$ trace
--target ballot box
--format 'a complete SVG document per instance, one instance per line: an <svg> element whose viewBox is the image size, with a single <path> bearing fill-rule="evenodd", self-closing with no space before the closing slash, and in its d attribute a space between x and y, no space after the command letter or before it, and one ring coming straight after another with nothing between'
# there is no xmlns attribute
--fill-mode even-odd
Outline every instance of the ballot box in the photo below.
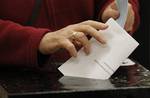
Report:
<svg viewBox="0 0 150 98"><path fill-rule="evenodd" d="M150 71L148 70L138 63L134 64L136 65L128 66L122 66L112 75L110 79L105 80L95 79L82 78L74 77L70 77L64 76L58 72L44 72L40 72L35 70L19 68L8 68L0 69L0 84L7 93L9 98L63 98L61 97L68 98L76 98L80 97L84 98L88 97L93 98L91 97L98 98L137 98L135 97L142 98L150 98Z"/></svg>

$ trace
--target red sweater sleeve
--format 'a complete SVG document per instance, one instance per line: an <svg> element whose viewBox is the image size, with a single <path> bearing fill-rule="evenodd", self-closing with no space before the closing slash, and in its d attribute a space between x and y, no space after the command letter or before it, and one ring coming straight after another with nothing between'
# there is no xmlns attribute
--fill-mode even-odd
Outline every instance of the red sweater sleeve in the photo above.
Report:
<svg viewBox="0 0 150 98"><path fill-rule="evenodd" d="M22 26L16 23L10 21L0 20L0 65L13 65L18 66L22 65L23 66L27 66L27 65L31 67L39 65L38 64L38 56L37 58L38 51L38 47L41 39L45 33L49 31L48 29L35 28L33 27Z"/></svg>
<svg viewBox="0 0 150 98"><path fill-rule="evenodd" d="M129 0L129 4L130 2L132 6L135 14L135 18L133 28L132 33L135 32L138 27L140 22L139 11L139 4L138 0ZM101 16L106 7L112 2L115 0L105 0L105 2L104 2L102 7L101 8L99 12L98 18L101 20Z"/></svg>

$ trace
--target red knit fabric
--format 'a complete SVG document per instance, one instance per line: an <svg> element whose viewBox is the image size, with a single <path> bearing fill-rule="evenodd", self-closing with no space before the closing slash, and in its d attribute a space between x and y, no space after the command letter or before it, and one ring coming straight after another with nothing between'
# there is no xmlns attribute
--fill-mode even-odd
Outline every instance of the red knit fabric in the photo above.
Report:
<svg viewBox="0 0 150 98"><path fill-rule="evenodd" d="M99 12L111 1L109 0L99 0L99 3L95 3L96 0L43 0L41 9L39 13L40 13L36 21L33 25L34 26L24 26L24 25L27 21L31 15L35 1L35 0L0 0L0 65L15 65L22 66L38 66L38 61L37 57L38 53L38 46L40 41L44 34L50 31L52 31L60 29L68 25L72 24L91 19L94 20L95 14L95 12ZM137 27L139 23L138 8L138 4L137 0L132 0L131 3L132 3L136 18L135 19L134 32ZM63 61L67 59L69 55L67 52L66 53L62 55L61 53L55 53L58 55L51 55L51 57L50 62L54 60L58 60ZM97 4L101 5L100 7L100 11L95 11L95 7ZM98 17L98 13L97 14Z"/></svg>

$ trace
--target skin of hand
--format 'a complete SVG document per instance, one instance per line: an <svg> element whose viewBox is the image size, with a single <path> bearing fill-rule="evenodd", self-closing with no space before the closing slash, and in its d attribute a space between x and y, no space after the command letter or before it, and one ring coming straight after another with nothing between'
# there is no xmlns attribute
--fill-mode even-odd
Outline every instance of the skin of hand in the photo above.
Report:
<svg viewBox="0 0 150 98"><path fill-rule="evenodd" d="M86 35L89 35L93 37L101 43L104 44L106 43L106 41L104 37L99 30L103 30L107 28L109 26L103 23L90 20L88 20L77 24L70 25L66 27L59 30L53 32L49 32L43 36L39 45L39 51L43 54L47 55L55 52L59 49L62 48L66 49L70 54L71 56L76 57L77 55L77 51L74 43L80 43L84 48L85 53L88 54L90 53L90 43Z"/></svg>
<svg viewBox="0 0 150 98"><path fill-rule="evenodd" d="M111 18L117 19L119 16L119 12L117 8L117 6L114 0L113 2L108 5L104 10L101 17L102 21L105 22L110 18L113 17ZM135 15L134 17L134 12L131 4L129 2L128 4L128 13L126 22L125 27L124 27L127 32L131 32L133 28L134 21Z"/></svg>

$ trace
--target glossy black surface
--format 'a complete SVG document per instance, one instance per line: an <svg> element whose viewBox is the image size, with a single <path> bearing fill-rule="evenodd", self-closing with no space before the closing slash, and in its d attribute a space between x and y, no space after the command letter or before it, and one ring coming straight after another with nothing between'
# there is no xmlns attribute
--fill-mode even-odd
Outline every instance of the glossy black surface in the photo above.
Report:
<svg viewBox="0 0 150 98"><path fill-rule="evenodd" d="M0 86L0 98L8 98L8 95L4 88Z"/></svg>
<svg viewBox="0 0 150 98"><path fill-rule="evenodd" d="M62 94L70 94L81 93L86 94L88 91L88 94L94 93L95 94L104 94L107 98L107 95L120 94L126 95L130 94L130 96L137 94L138 97L140 93L145 95L143 96L149 96L150 94L150 71L149 71L139 64L134 65L126 67L120 67L114 75L108 80L98 80L82 78L69 77L65 77L63 76L59 73L44 73L33 70L27 69L5 69L1 69L0 74L0 83L5 89L10 97L24 96L45 95L49 96L53 95L57 95L58 96Z"/></svg>

